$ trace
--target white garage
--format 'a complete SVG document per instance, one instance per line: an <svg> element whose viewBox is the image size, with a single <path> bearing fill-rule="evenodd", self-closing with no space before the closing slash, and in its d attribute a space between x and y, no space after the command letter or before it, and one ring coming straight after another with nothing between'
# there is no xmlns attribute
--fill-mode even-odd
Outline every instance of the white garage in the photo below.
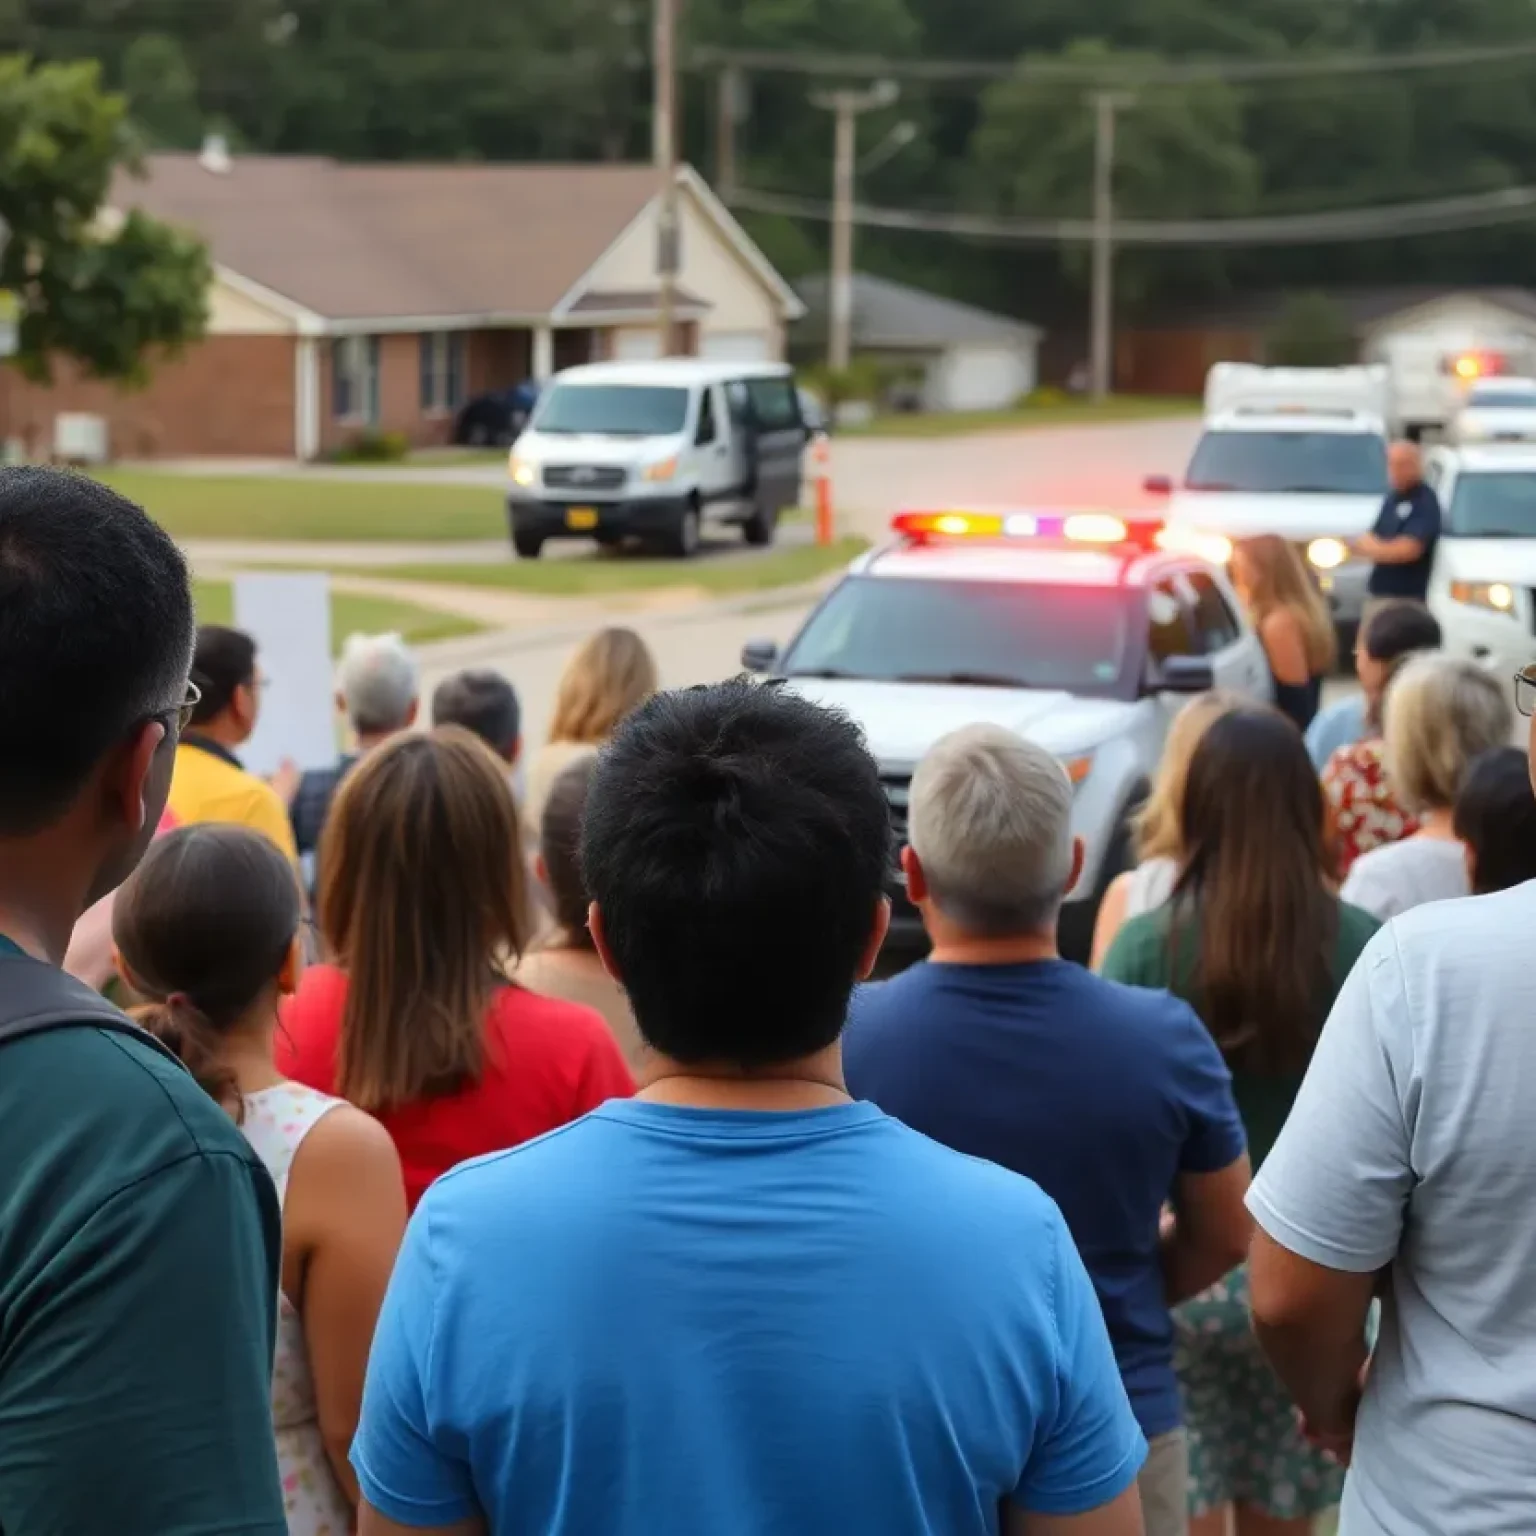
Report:
<svg viewBox="0 0 1536 1536"><path fill-rule="evenodd" d="M918 397L912 403L933 412L972 412L1008 409L1037 386L1041 330L1031 324L869 274L857 274L853 284L852 349L854 355L911 368ZM797 343L806 352L825 348L828 280L814 277L799 284L809 313L796 328Z"/></svg>
<svg viewBox="0 0 1536 1536"><path fill-rule="evenodd" d="M736 331L704 332L699 339L698 356L723 363L775 361L772 340L766 332L760 331Z"/></svg>

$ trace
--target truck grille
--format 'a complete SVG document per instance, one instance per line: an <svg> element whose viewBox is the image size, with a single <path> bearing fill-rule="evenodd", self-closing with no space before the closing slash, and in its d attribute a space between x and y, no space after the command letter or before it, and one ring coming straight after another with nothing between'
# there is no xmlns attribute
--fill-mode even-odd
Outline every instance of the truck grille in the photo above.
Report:
<svg viewBox="0 0 1536 1536"><path fill-rule="evenodd" d="M910 789L910 776L882 774L881 779L890 807L893 838L893 854L908 839L908 809Z"/></svg>
<svg viewBox="0 0 1536 1536"><path fill-rule="evenodd" d="M623 467L578 465L547 465L542 473L546 488L588 492L620 489L625 481L626 473Z"/></svg>

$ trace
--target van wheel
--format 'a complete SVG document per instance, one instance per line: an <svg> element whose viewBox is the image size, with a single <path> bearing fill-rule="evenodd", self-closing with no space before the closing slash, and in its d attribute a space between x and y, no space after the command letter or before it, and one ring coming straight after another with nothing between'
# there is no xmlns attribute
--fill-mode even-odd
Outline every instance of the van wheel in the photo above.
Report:
<svg viewBox="0 0 1536 1536"><path fill-rule="evenodd" d="M745 541L749 546L764 547L772 544L775 537L778 518L776 512L757 504L752 515L742 526Z"/></svg>
<svg viewBox="0 0 1536 1536"><path fill-rule="evenodd" d="M690 559L697 554L701 539L701 518L698 504L691 500L683 508L674 527L663 541L663 551L669 558Z"/></svg>
<svg viewBox="0 0 1536 1536"><path fill-rule="evenodd" d="M522 559L536 559L540 556L544 541L540 535L529 532L515 531L513 535L513 546L518 557Z"/></svg>

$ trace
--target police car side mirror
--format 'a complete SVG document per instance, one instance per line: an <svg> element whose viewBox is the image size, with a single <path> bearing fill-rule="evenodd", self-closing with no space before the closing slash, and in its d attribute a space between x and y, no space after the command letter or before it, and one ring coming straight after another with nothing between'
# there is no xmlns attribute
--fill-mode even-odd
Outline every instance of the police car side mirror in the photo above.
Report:
<svg viewBox="0 0 1536 1536"><path fill-rule="evenodd" d="M778 658L778 646L774 641L758 639L747 642L741 651L741 664L748 673L762 674L771 670Z"/></svg>
<svg viewBox="0 0 1536 1536"><path fill-rule="evenodd" d="M1211 691L1216 687L1213 669L1207 658L1194 656L1169 656L1156 670L1153 688L1158 692L1185 694L1197 694Z"/></svg>
<svg viewBox="0 0 1536 1536"><path fill-rule="evenodd" d="M1146 494L1159 497L1168 497L1172 495L1173 489L1173 483L1171 477L1164 475L1150 475L1143 480L1143 489Z"/></svg>

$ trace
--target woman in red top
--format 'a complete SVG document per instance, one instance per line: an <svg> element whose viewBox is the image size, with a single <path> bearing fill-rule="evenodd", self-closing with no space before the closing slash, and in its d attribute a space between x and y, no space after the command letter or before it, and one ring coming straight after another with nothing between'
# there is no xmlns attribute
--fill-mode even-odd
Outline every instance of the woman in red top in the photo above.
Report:
<svg viewBox="0 0 1536 1536"><path fill-rule="evenodd" d="M277 1066L289 1078L347 1099L381 1119L399 1149L412 1209L433 1180L465 1159L511 1147L562 1126L609 1099L633 1093L632 1077L602 1017L594 1010L536 995L508 981L505 973L526 946L527 902L517 812L500 766L483 743L451 727L426 736L401 737L367 755L343 782L329 820L321 856L318 911L321 931L337 963L311 967L283 1013Z"/></svg>

